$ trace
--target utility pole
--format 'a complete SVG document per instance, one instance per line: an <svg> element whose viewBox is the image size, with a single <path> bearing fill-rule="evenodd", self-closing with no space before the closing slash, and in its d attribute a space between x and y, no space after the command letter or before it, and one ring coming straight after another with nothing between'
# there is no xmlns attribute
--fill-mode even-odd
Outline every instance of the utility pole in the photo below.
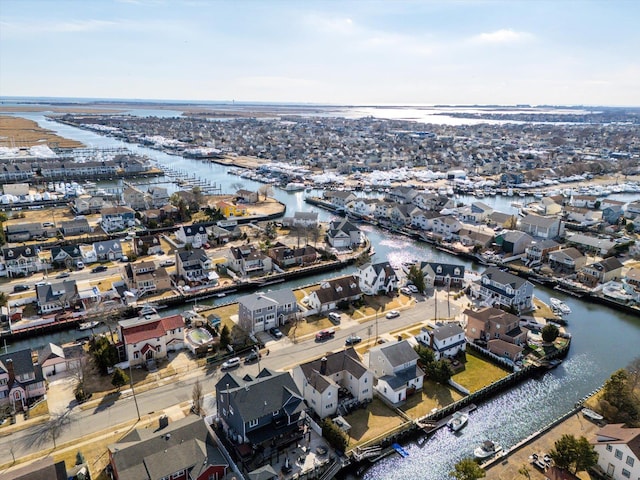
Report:
<svg viewBox="0 0 640 480"><path fill-rule="evenodd" d="M133 384L131 363L129 361L129 370L130 374L129 377L130 381L130 385L132 392L137 413L139 422L141 420L141 418L137 401Z"/></svg>

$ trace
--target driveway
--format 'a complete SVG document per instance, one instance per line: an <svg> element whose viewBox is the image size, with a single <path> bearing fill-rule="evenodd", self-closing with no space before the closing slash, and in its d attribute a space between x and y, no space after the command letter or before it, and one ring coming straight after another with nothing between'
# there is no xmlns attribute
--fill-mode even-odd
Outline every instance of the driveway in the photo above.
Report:
<svg viewBox="0 0 640 480"><path fill-rule="evenodd" d="M47 399L48 407L50 412L60 412L77 405L73 391L75 383L72 373L64 372L49 378L49 387L47 393Z"/></svg>

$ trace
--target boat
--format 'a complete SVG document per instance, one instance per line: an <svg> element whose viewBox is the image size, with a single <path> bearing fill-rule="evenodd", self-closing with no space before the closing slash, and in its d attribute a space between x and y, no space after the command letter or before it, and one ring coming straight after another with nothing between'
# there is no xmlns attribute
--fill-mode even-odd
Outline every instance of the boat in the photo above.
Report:
<svg viewBox="0 0 640 480"><path fill-rule="evenodd" d="M451 431L455 432L463 428L467 423L469 418L467 414L460 412L455 412L452 417L447 423L447 425Z"/></svg>
<svg viewBox="0 0 640 480"><path fill-rule="evenodd" d="M474 456L479 459L483 459L491 457L503 449L500 445L499 445L487 440L481 446L477 447L474 451Z"/></svg>
<svg viewBox="0 0 640 480"><path fill-rule="evenodd" d="M584 408L580 411L582 411L583 416L593 421L598 422L603 420L604 418L602 415L588 408Z"/></svg>
<svg viewBox="0 0 640 480"><path fill-rule="evenodd" d="M305 189L306 185L303 183L294 182L290 182L285 186L285 190L288 191L301 191Z"/></svg>
<svg viewBox="0 0 640 480"><path fill-rule="evenodd" d="M397 443L393 443L392 446L392 447L396 452L400 454L401 457L407 457L409 454L402 446Z"/></svg>
<svg viewBox="0 0 640 480"><path fill-rule="evenodd" d="M553 310L555 310L559 311L562 315L567 315L571 313L571 310L569 306L565 303L557 298L551 297L550 299L550 303Z"/></svg>
<svg viewBox="0 0 640 480"><path fill-rule="evenodd" d="M88 322L84 322L79 324L78 327L79 330L88 330L94 328L100 324L100 322L98 321L92 321Z"/></svg>

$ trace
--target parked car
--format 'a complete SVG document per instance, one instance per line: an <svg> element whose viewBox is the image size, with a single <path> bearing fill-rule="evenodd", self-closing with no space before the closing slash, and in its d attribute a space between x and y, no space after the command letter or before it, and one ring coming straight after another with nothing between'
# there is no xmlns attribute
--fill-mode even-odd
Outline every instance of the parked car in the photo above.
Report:
<svg viewBox="0 0 640 480"><path fill-rule="evenodd" d="M406 295L410 295L409 296L412 294L411 290L407 287L401 287L400 290L400 292Z"/></svg>
<svg viewBox="0 0 640 480"><path fill-rule="evenodd" d="M335 312L330 312L328 315L329 320L333 323L337 325L338 324L340 324L341 320L341 316L339 313Z"/></svg>
<svg viewBox="0 0 640 480"><path fill-rule="evenodd" d="M386 318L389 319L393 319L399 317L400 314L401 313L396 310L391 310L386 314Z"/></svg>
<svg viewBox="0 0 640 480"><path fill-rule="evenodd" d="M76 266L77 269L80 270L84 269L84 265L85 266L83 262L81 261L77 261Z"/></svg>
<svg viewBox="0 0 640 480"><path fill-rule="evenodd" d="M272 336L277 339L281 339L284 336L282 332L276 327L271 327L269 331Z"/></svg>
<svg viewBox="0 0 640 480"><path fill-rule="evenodd" d="M70 276L70 273L68 272L62 272L55 276L57 277L54 278L59 279L66 278Z"/></svg>
<svg viewBox="0 0 640 480"><path fill-rule="evenodd" d="M238 357L233 357L224 362L221 366L221 369L224 370L232 369L238 367L240 364L240 358Z"/></svg>
<svg viewBox="0 0 640 480"><path fill-rule="evenodd" d="M332 338L335 336L335 332L332 330L320 330L316 335L316 341L324 341L328 339Z"/></svg>
<svg viewBox="0 0 640 480"><path fill-rule="evenodd" d="M21 285L15 285L13 288L13 292L15 293L27 291L31 288L30 287L29 285L19 284Z"/></svg>
<svg viewBox="0 0 640 480"><path fill-rule="evenodd" d="M243 363L248 364L253 363L257 361L261 358L261 354L258 352L254 350L255 351L251 351L245 358Z"/></svg>
<svg viewBox="0 0 640 480"><path fill-rule="evenodd" d="M124 255L120 258L120 262L127 263L125 262L129 262L129 260L128 256Z"/></svg>
<svg viewBox="0 0 640 480"><path fill-rule="evenodd" d="M357 344L361 342L362 340L362 338L358 336L352 335L345 340L345 345L349 346Z"/></svg>
<svg viewBox="0 0 640 480"><path fill-rule="evenodd" d="M175 265L175 260L171 259L166 259L168 260L165 260L160 263L160 267L164 267L171 266Z"/></svg>
<svg viewBox="0 0 640 480"><path fill-rule="evenodd" d="M91 273L98 273L107 271L108 269L107 267L103 265L101 265L94 267L91 271Z"/></svg>
<svg viewBox="0 0 640 480"><path fill-rule="evenodd" d="M419 293L419 291L417 287L415 285L411 284L407 284L406 287L413 293Z"/></svg>

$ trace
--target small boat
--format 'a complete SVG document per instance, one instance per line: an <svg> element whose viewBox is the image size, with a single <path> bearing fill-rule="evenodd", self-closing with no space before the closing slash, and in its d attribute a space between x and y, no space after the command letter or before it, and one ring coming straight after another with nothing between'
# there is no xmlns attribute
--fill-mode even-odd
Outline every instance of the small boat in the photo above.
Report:
<svg viewBox="0 0 640 480"><path fill-rule="evenodd" d="M598 422L603 420L604 418L602 415L588 408L584 408L580 411L582 411L583 416L593 421Z"/></svg>
<svg viewBox="0 0 640 480"><path fill-rule="evenodd" d="M455 412L452 417L447 423L448 428L452 431L455 432L463 428L467 423L469 418L467 414L459 412Z"/></svg>
<svg viewBox="0 0 640 480"><path fill-rule="evenodd" d="M402 446L397 443L393 443L392 446L393 449L403 457L403 458L408 456L409 454Z"/></svg>
<svg viewBox="0 0 640 480"><path fill-rule="evenodd" d="M474 451L474 456L479 459L483 459L491 457L503 449L500 445L499 445L487 440L481 446L477 447Z"/></svg>
<svg viewBox="0 0 640 480"><path fill-rule="evenodd" d="M550 299L550 303L553 310L557 310L559 312L564 315L567 315L571 313L571 310L569 306L564 302L559 299L552 297Z"/></svg>
<svg viewBox="0 0 640 480"><path fill-rule="evenodd" d="M88 322L84 322L79 324L78 329L81 330L88 330L94 328L100 324L100 322L98 321L92 321Z"/></svg>

